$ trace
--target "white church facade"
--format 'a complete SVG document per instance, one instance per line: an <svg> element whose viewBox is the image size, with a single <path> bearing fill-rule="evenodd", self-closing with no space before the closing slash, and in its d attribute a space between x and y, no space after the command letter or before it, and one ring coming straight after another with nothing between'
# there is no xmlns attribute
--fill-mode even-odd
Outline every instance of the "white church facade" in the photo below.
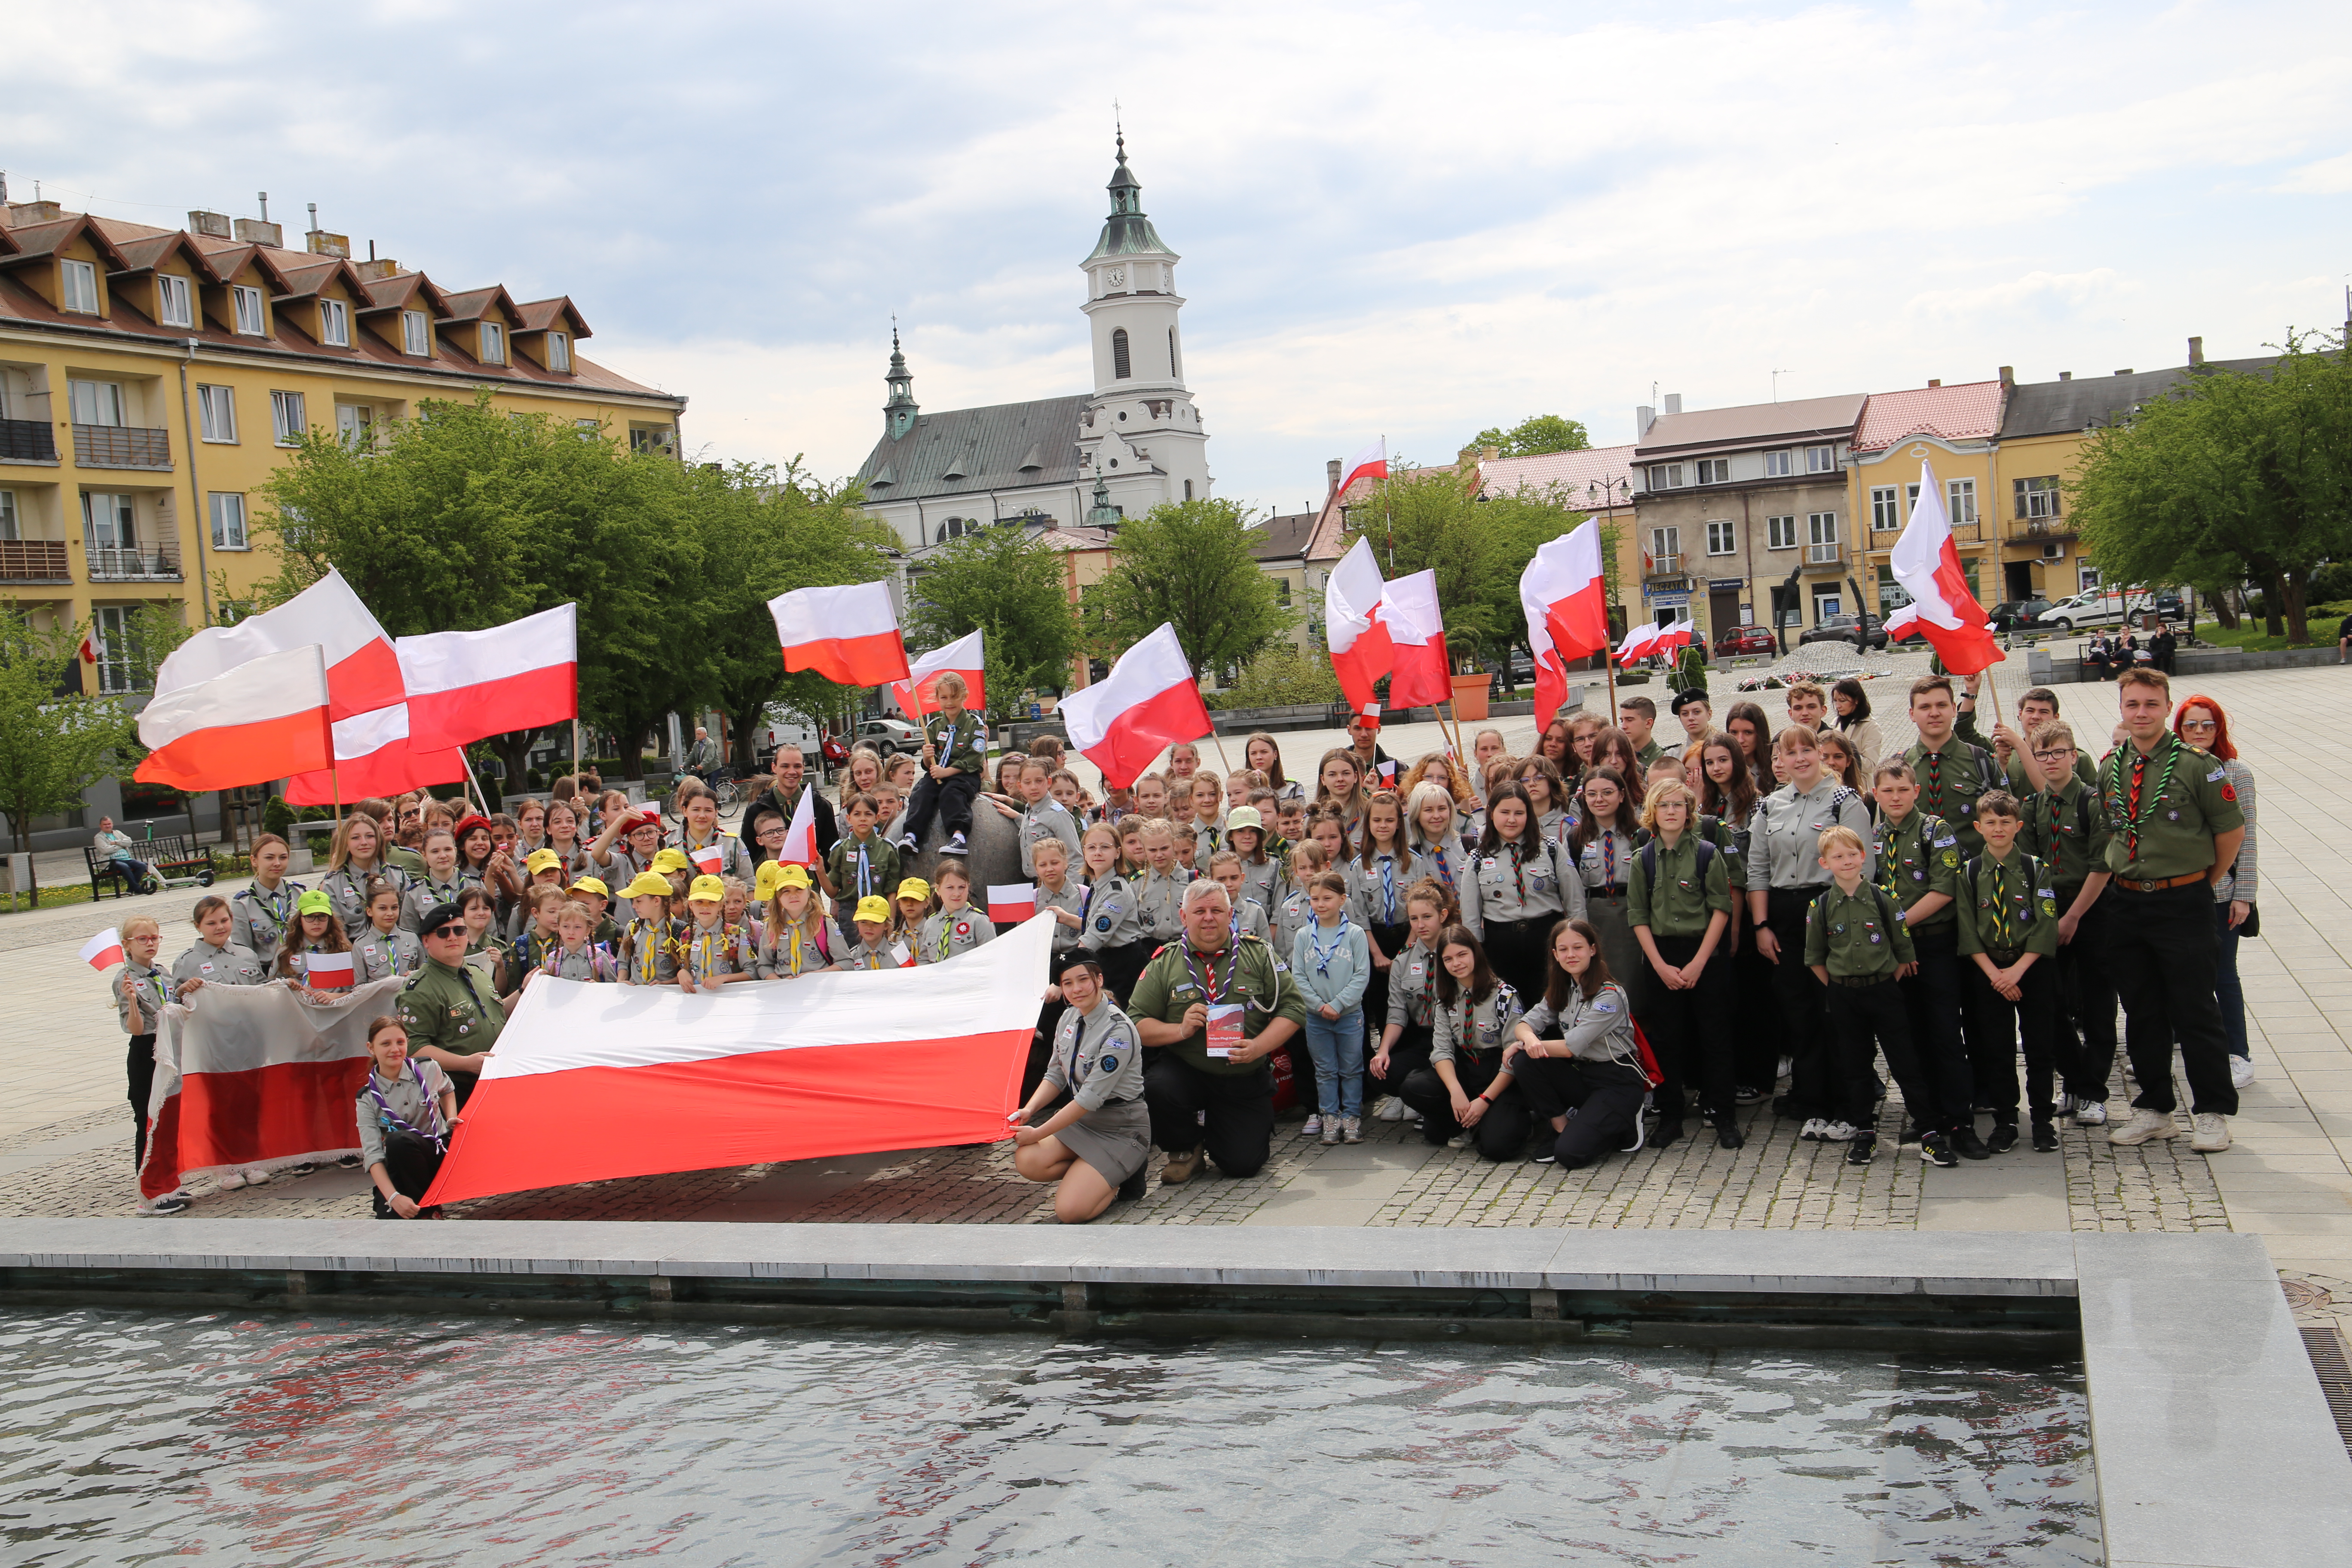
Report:
<svg viewBox="0 0 2352 1568"><path fill-rule="evenodd" d="M911 375L894 331L883 436L857 473L869 513L890 523L912 553L980 528L1008 523L1067 531L1109 527L1160 503L1207 497L1211 484L1201 415L1184 384L1176 254L1165 245L1140 207L1140 185L1127 164L1122 134L1109 189L1112 206L1093 252L1083 261L1095 385L1091 394L930 413L919 409Z"/></svg>

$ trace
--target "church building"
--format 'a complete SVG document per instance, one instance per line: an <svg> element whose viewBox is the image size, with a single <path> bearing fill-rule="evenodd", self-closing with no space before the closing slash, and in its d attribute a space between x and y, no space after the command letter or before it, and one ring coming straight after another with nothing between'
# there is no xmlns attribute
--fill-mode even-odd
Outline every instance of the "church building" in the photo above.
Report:
<svg viewBox="0 0 2352 1568"><path fill-rule="evenodd" d="M1208 496L1210 482L1201 416L1184 384L1175 270L1178 260L1140 208L1140 185L1127 163L1122 133L1109 191L1112 205L1097 242L1084 262L1094 378L1092 393L925 414L915 400L912 377L894 331L883 435L858 473L868 512L892 524L911 552L940 544L979 527L1005 523L1063 530L1110 528L1160 503Z"/></svg>

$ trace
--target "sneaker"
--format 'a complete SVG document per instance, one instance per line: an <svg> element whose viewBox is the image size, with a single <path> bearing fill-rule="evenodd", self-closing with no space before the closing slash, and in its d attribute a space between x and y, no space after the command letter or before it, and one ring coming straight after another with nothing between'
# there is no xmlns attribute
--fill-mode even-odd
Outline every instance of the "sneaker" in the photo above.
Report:
<svg viewBox="0 0 2352 1568"><path fill-rule="evenodd" d="M1842 1121L1823 1121L1819 1137L1821 1142L1850 1142L1858 1138L1870 1137L1874 1138L1874 1133L1866 1132L1852 1124Z"/></svg>
<svg viewBox="0 0 2352 1568"><path fill-rule="evenodd" d="M961 857L969 854L966 834L961 832L954 833L940 852L943 855Z"/></svg>
<svg viewBox="0 0 2352 1568"><path fill-rule="evenodd" d="M1344 1119L1335 1115L1320 1118L1319 1142L1325 1146L1337 1145L1340 1142Z"/></svg>
<svg viewBox="0 0 2352 1568"><path fill-rule="evenodd" d="M1776 1066L1776 1079L1785 1079L1791 1076L1793 1068L1793 1058L1785 1055L1779 1058Z"/></svg>
<svg viewBox="0 0 2352 1568"><path fill-rule="evenodd" d="M1920 1139L1921 1152L1926 1163L1942 1168L1955 1168L1958 1163L1958 1158L1953 1150L1949 1135L1937 1131L1926 1131Z"/></svg>
<svg viewBox="0 0 2352 1568"><path fill-rule="evenodd" d="M1735 1096L1738 1104L1744 1106L1759 1103L1770 1097L1770 1089L1751 1086L1738 1086Z"/></svg>
<svg viewBox="0 0 2352 1568"><path fill-rule="evenodd" d="M188 1209L191 1201L185 1194L174 1192L151 1199L142 1199L138 1203L136 1212L140 1217L157 1217L177 1214Z"/></svg>
<svg viewBox="0 0 2352 1568"><path fill-rule="evenodd" d="M1712 1120L1719 1148L1736 1151L1744 1146L1744 1136L1735 1115L1729 1112L1720 1112Z"/></svg>
<svg viewBox="0 0 2352 1568"><path fill-rule="evenodd" d="M2168 1139L2178 1136L2179 1130L2170 1113L2150 1110L2134 1110L2129 1123L2120 1129L2110 1129L2107 1141L2111 1146L2136 1146L2156 1139Z"/></svg>
<svg viewBox="0 0 2352 1568"><path fill-rule="evenodd" d="M1876 1145L1875 1133L1864 1132L1852 1140L1844 1158L1844 1163L1857 1166L1869 1164L1874 1160Z"/></svg>
<svg viewBox="0 0 2352 1568"><path fill-rule="evenodd" d="M1147 1194L1149 1174L1148 1166L1139 1167L1121 1183L1118 1194L1120 1200L1132 1201L1141 1199Z"/></svg>
<svg viewBox="0 0 2352 1568"><path fill-rule="evenodd" d="M1949 1135L1954 1152L1965 1160L1982 1161L1990 1158L1990 1152L1971 1122L1954 1128Z"/></svg>
<svg viewBox="0 0 2352 1568"><path fill-rule="evenodd" d="M1816 1142L1821 1141L1823 1128L1826 1124L1821 1117L1807 1120L1800 1130L1800 1140Z"/></svg>
<svg viewBox="0 0 2352 1568"><path fill-rule="evenodd" d="M2205 1112L2193 1115L2190 1149L2200 1153L2212 1153L2227 1151L2231 1142L2227 1118L2218 1113Z"/></svg>
<svg viewBox="0 0 2352 1568"><path fill-rule="evenodd" d="M919 853L919 844L912 833L903 834L898 842L898 847L910 855Z"/></svg>
<svg viewBox="0 0 2352 1568"><path fill-rule="evenodd" d="M1467 1134L1457 1132L1446 1141L1445 1147L1450 1150L1462 1150L1470 1146L1471 1139Z"/></svg>
<svg viewBox="0 0 2352 1568"><path fill-rule="evenodd" d="M2049 1152L2057 1151L2058 1140L2053 1124L2050 1121L2037 1120L2032 1123L2032 1148L2038 1152Z"/></svg>
<svg viewBox="0 0 2352 1568"><path fill-rule="evenodd" d="M1389 1096L1374 1108L1373 1116L1376 1120L1393 1122L1414 1119L1412 1110L1400 1097Z"/></svg>
<svg viewBox="0 0 2352 1568"><path fill-rule="evenodd" d="M1309 1113L1301 1128L1302 1136L1312 1138L1318 1136L1322 1129L1322 1120L1318 1113Z"/></svg>
<svg viewBox="0 0 2352 1568"><path fill-rule="evenodd" d="M2072 1114L2076 1107L2075 1097L2070 1092L2061 1092L2058 1096L2053 1110L2053 1118L2063 1117Z"/></svg>
<svg viewBox="0 0 2352 1568"><path fill-rule="evenodd" d="M1203 1151L1197 1147L1192 1150L1169 1154L1161 1173L1162 1185L1177 1185L1189 1181L1199 1172L1203 1159Z"/></svg>
<svg viewBox="0 0 2352 1568"><path fill-rule="evenodd" d="M2074 1112L2074 1120L2079 1127L2105 1126L2109 1117L2104 1101L2083 1100L2078 1103Z"/></svg>
<svg viewBox="0 0 2352 1568"><path fill-rule="evenodd" d="M2015 1121L1997 1121L1985 1142L1989 1151L1994 1153L2005 1152L2015 1147L2019 1140L2019 1132Z"/></svg>
<svg viewBox="0 0 2352 1568"><path fill-rule="evenodd" d="M1347 1117L1342 1121L1342 1142L1350 1144L1360 1144L1363 1141L1361 1128L1361 1119L1357 1117Z"/></svg>
<svg viewBox="0 0 2352 1568"><path fill-rule="evenodd" d="M215 1179L215 1187L219 1191L232 1191L244 1187L247 1184L247 1178L242 1172L232 1169L225 1172Z"/></svg>
<svg viewBox="0 0 2352 1568"><path fill-rule="evenodd" d="M2233 1088L2242 1089L2254 1082L2255 1073L2250 1058L2232 1056L2230 1059L2231 1075Z"/></svg>
<svg viewBox="0 0 2352 1568"><path fill-rule="evenodd" d="M335 1163L337 1169L352 1170L360 1168L361 1159L357 1153L341 1155Z"/></svg>

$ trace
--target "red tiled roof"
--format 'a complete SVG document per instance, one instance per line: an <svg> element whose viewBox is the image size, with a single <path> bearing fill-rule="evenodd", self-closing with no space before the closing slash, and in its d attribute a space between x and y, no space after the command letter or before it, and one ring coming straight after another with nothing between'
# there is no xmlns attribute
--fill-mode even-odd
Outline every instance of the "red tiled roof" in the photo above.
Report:
<svg viewBox="0 0 2352 1568"><path fill-rule="evenodd" d="M1988 440L2000 432L2004 410L2004 384L1998 380L1869 395L1851 447L1856 451L1882 451L1916 436L1926 436L1948 441Z"/></svg>
<svg viewBox="0 0 2352 1568"><path fill-rule="evenodd" d="M1518 458L1490 459L1482 465L1482 495L1488 498L1527 490L1544 491L1557 488L1564 500L1581 507L1600 505L1591 487L1623 498L1624 492L1617 489L1617 481L1633 479L1634 446L1627 445Z"/></svg>

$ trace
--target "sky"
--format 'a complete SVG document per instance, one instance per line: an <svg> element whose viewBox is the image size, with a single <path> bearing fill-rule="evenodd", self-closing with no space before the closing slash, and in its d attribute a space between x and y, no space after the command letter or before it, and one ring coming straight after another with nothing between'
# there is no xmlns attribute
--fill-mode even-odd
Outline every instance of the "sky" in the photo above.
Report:
<svg viewBox="0 0 2352 1568"><path fill-rule="evenodd" d="M2352 256L2352 53L2336 11L2317 4L1777 5L1187 4L1179 7L355 3L331 7L121 0L102 8L33 7L15 18L0 150L12 197L170 226L197 206L252 216L260 189L290 236L319 221L455 289L503 283L518 300L568 293L594 331L585 356L690 399L682 435L693 455L853 473L879 436L891 318L900 324L919 403L934 410L1087 391L1081 272L1107 210L1116 111L1155 227L1180 254L1186 373L1207 429L1215 493L1285 512L1320 502L1325 464L1382 435L1402 458L1444 461L1480 429L1549 412L1584 421L1597 446L1632 440L1634 406L1678 392L1688 409L1990 378L2006 363L2024 381L2182 363L2190 334L2220 359L2344 321Z"/></svg>

